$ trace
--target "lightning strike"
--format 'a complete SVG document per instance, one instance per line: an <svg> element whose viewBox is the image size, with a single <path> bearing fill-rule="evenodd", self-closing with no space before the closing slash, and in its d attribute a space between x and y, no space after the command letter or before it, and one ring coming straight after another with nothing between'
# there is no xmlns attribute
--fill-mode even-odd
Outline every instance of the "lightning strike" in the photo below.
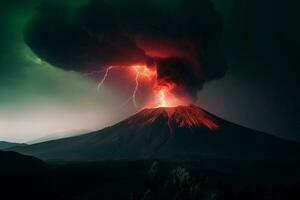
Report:
<svg viewBox="0 0 300 200"><path fill-rule="evenodd" d="M135 107L138 107L136 99L136 95L139 89L139 84L140 86L139 80L143 78L149 81L150 81L154 78L156 78L157 74L156 69L150 69L145 65L135 65L131 67L134 70L135 74L135 87L132 96L133 103Z"/></svg>
<svg viewBox="0 0 300 200"><path fill-rule="evenodd" d="M99 83L97 87L97 88L98 93L100 89L103 84L107 78L108 74L111 69L116 68L113 66L109 66L106 70L104 75L102 79Z"/></svg>
<svg viewBox="0 0 300 200"><path fill-rule="evenodd" d="M157 82L157 72L155 67L149 69L147 65L132 65L134 66L124 67L118 66L122 68L125 68L134 73L134 87L130 97L122 104L124 106L131 101L132 101L134 107L139 107L137 100L137 95L141 84L145 83L149 84L149 80L153 87L153 91L155 95L154 104L150 103L154 107L172 107L178 105L184 105L188 102L184 99L180 99L174 95L172 90L178 86L165 80L160 80L160 82ZM105 73L103 77L99 83L97 87L98 93L109 75L110 70L114 68L119 67L117 66L110 66L106 68Z"/></svg>
<svg viewBox="0 0 300 200"><path fill-rule="evenodd" d="M139 89L141 79L142 80L146 80L151 81L155 76L156 78L156 69L150 69L145 65L134 65L128 68L131 69L134 71L135 78L134 79L135 85L132 94L122 105L126 105L130 100L132 100L134 107L138 107L136 96ZM99 93L100 89L106 80L109 75L110 70L117 67L118 66L110 66L106 68L105 73L103 77L99 83L97 87L97 90Z"/></svg>
<svg viewBox="0 0 300 200"><path fill-rule="evenodd" d="M132 96L133 103L135 107L139 107L137 106L136 95L139 88L139 79L138 81L139 77L139 74L140 76L139 72L136 73L135 82L135 86Z"/></svg>

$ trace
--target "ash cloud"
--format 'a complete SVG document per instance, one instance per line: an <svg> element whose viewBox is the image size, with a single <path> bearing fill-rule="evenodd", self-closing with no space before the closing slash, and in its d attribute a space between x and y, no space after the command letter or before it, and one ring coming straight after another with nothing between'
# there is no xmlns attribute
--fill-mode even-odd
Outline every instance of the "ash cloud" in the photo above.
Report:
<svg viewBox="0 0 300 200"><path fill-rule="evenodd" d="M25 41L36 54L51 64L66 70L72 70L82 72L86 72L113 65L127 66L137 64L146 63L150 65L156 64L158 72L158 79L164 79L186 87L193 94L202 87L205 82L223 77L227 68L219 48L219 42L223 24L222 19L214 7L210 0L149 0L145 1L135 0L100 0L91 2L87 5L79 7L69 7L65 5L46 3L41 4L32 20L28 23L24 31Z"/></svg>

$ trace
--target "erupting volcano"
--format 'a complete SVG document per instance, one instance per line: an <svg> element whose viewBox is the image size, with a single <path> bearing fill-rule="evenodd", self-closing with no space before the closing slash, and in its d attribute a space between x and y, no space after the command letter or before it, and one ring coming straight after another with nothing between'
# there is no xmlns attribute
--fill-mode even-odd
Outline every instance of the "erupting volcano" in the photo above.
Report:
<svg viewBox="0 0 300 200"><path fill-rule="evenodd" d="M226 121L213 115L194 105L187 106L148 108L142 110L131 117L115 125L102 130L79 136L56 140L23 147L18 147L12 150L22 153L35 156L42 159L51 160L89 161L102 160L118 160L122 159L129 160L160 159L178 161L198 161L202 159L252 160L282 160L299 159L297 153L300 150L298 144L263 133L245 128Z"/></svg>
<svg viewBox="0 0 300 200"><path fill-rule="evenodd" d="M179 0L167 2L159 0L155 1L133 0L129 3L125 1L113 1L99 0L92 1L79 10L73 9L68 10L64 6L48 5L40 6L30 22L25 26L24 39L33 52L40 58L56 67L69 71L74 71L90 75L92 79L97 81L99 93L104 85L113 87L112 91L120 98L121 108L127 107L130 112L140 110L135 115L108 128L84 135L17 148L16 151L46 159L79 160L107 160L124 159L133 160L146 159L185 160L198 160L202 158L253 159L287 159L294 158L299 150L294 143L236 125L219 118L196 106L191 104L206 82L224 77L227 70L227 65L221 51L220 44L223 25L223 19L210 0L196 1ZM134 107L128 106L129 101L133 103ZM74 23L74 18L78 19L78 23ZM53 15L49 10L57 14Z"/></svg>

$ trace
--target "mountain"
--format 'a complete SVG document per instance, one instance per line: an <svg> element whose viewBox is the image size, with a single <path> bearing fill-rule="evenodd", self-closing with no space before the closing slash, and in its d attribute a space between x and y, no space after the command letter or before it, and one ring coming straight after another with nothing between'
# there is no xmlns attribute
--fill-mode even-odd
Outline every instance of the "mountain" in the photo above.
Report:
<svg viewBox="0 0 300 200"><path fill-rule="evenodd" d="M2 141L0 141L0 150L3 149L15 147L20 146L25 146L28 144L22 143L14 143Z"/></svg>
<svg viewBox="0 0 300 200"><path fill-rule="evenodd" d="M203 159L264 160L299 160L299 156L300 148L299 144L272 136L268 134L252 130L226 121L213 115L194 105L189 106L167 107L144 109L131 117L112 126L102 130L79 136L67 138L21 147L17 147L12 149L23 154L32 155L42 159L49 160L85 161L106 160L115 160L126 159L131 160L158 159L176 161L197 161Z"/></svg>
<svg viewBox="0 0 300 200"><path fill-rule="evenodd" d="M32 144L39 143L47 141L59 139L72 136L77 136L88 132L91 130L83 129L80 129L76 130L72 130L64 132L58 132L42 137L26 142L28 144Z"/></svg>

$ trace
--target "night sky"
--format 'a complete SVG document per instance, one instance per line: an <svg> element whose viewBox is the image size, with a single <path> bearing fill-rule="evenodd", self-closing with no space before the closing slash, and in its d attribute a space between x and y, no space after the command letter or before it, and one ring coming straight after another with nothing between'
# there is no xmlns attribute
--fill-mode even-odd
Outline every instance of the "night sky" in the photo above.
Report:
<svg viewBox="0 0 300 200"><path fill-rule="evenodd" d="M179 32L173 31L169 33L167 31L154 33L161 38L168 38L168 41L177 42L180 35L196 35L188 37L194 45L203 41L196 40L200 27L210 34L203 36L206 50L210 52L203 69L204 78L194 78L192 82L187 83L193 73L186 69L187 77L178 80L187 84L193 93L197 93L196 101L199 106L225 119L250 128L267 132L281 137L300 141L300 120L298 116L300 109L299 103L300 97L299 82L300 68L300 38L299 15L300 2L295 0L288 0L284 2L267 0L262 2L258 0L246 1L231 0L225 1L213 0L212 8L203 6L200 14L190 15L184 23L187 31ZM76 32L82 21L75 12L91 5L90 1L86 0L78 1L49 1L1 1L0 12L0 140L19 141L24 142L48 136L62 136L94 130L110 125L134 113L138 109L131 107L125 108L117 108L127 96L109 85L105 85L100 94L96 89L97 83L94 77L86 76L87 72L104 59L83 56L85 49L74 53L66 51L66 56L61 57L58 52L65 44L70 50L70 45L63 40L64 34L54 34L60 39L49 48L49 44L43 47L44 41L37 40L37 36L49 33L53 24L46 16L41 22L44 27L31 25L35 19L46 12L60 21L60 15L65 16L64 11L47 9L49 5L67 8L73 26L66 31L74 30L74 35L79 34L80 38L87 32L91 34L97 34L105 32L110 36L114 27L109 22L105 28L97 26L98 20L88 20L85 24L90 29L82 34ZM160 0L159 6L163 10L170 10L180 1ZM147 31L154 34L147 24L138 29L140 35L148 37ZM127 48L125 52L140 52L134 45L126 45L135 48ZM183 9L192 9L195 1L185 1L188 6ZM199 55L200 49L195 45L191 54L195 52ZM176 27L180 18L176 15L173 20ZM38 34L28 34L36 37L30 38L27 33L36 33L38 28ZM128 44L127 40L120 39L119 42ZM96 12L98 17L105 12ZM123 55L117 54L122 61ZM172 30L171 24L166 30ZM43 7L47 11L40 11ZM88 45L86 51L91 50ZM115 49L108 49L115 53ZM160 63L172 62L168 60ZM55 54L44 53L49 51ZM193 19L202 18L198 20L189 20ZM114 37L120 38L118 34ZM126 58L131 56L126 54Z"/></svg>

